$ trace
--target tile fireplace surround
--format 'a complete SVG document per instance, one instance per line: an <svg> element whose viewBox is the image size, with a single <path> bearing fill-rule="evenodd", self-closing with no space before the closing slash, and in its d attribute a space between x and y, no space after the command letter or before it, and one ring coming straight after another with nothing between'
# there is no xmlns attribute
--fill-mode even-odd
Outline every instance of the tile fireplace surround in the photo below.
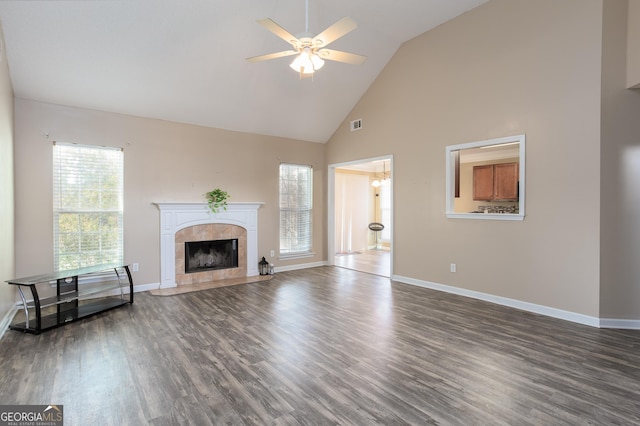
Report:
<svg viewBox="0 0 640 426"><path fill-rule="evenodd" d="M160 211L160 264L161 268L160 289L176 287L176 233L181 230L193 226L211 224L226 224L239 226L245 229L247 242L246 249L246 277L259 275L258 266L258 234L257 213L263 202L240 202L228 203L226 211L222 210L217 213L213 214L206 203L154 203Z"/></svg>

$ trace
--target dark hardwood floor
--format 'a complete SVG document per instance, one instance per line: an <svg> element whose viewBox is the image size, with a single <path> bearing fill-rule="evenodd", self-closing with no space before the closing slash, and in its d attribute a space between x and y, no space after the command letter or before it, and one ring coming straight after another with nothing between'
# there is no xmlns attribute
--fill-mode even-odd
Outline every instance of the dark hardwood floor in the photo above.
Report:
<svg viewBox="0 0 640 426"><path fill-rule="evenodd" d="M390 276L390 272L391 258L389 250L364 250L362 251L358 251L351 254L340 254L335 256L334 260L335 266L356 270L357 271L370 273L389 278Z"/></svg>
<svg viewBox="0 0 640 426"><path fill-rule="evenodd" d="M281 425L366 424L459 425L640 425L640 331L601 330L444 293L390 281L379 276L336 267L325 267L276 274L272 281L207 290L169 297L138 293L134 304L34 336L8 330L0 342L0 404L64 404L65 425Z"/></svg>

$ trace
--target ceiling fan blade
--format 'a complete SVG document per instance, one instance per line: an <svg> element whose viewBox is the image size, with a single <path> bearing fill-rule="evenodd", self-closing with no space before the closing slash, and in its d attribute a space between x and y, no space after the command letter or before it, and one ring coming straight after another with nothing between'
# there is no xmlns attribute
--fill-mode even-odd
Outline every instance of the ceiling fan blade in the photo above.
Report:
<svg viewBox="0 0 640 426"><path fill-rule="evenodd" d="M301 43L297 38L282 27L274 21L269 18L265 18L263 19L257 20L257 22L277 36L295 47Z"/></svg>
<svg viewBox="0 0 640 426"><path fill-rule="evenodd" d="M268 54L257 56L247 58L245 59L249 62L257 62L262 61L279 58L294 55L298 53L298 52L293 50L289 50L287 51L283 51L275 53Z"/></svg>
<svg viewBox="0 0 640 426"><path fill-rule="evenodd" d="M313 38L313 45L319 47L326 46L341 37L352 31L358 27L357 23L349 17L344 17L329 27Z"/></svg>
<svg viewBox="0 0 640 426"><path fill-rule="evenodd" d="M350 64L359 65L365 62L367 58L366 56L335 50L325 48L318 51L317 54L323 59L341 62Z"/></svg>

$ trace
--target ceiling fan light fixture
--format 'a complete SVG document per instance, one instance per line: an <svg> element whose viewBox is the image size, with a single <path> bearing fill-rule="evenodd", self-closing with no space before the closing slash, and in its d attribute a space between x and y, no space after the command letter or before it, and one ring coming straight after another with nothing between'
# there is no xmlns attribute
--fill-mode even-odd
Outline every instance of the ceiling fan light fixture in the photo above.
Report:
<svg viewBox="0 0 640 426"><path fill-rule="evenodd" d="M360 64L367 60L365 56L325 48L326 46L357 28L357 23L349 17L345 17L328 27L319 34L315 35L309 32L309 13L308 0L306 0L305 15L306 19L305 32L295 36L269 18L260 19L256 21L277 36L292 46L293 50L284 51L247 58L248 62L256 62L295 55L295 59L291 62L290 67L295 71L300 74L300 78L311 76L325 64L324 59L351 64Z"/></svg>
<svg viewBox="0 0 640 426"><path fill-rule="evenodd" d="M311 57L311 61L313 65L314 69L316 71L323 67L325 61L318 56L317 54L313 54Z"/></svg>
<svg viewBox="0 0 640 426"><path fill-rule="evenodd" d="M324 65L324 61L315 54L311 53L309 48L304 48L302 52L297 56L290 65L292 69L299 73L306 74L312 74L319 69Z"/></svg>
<svg viewBox="0 0 640 426"><path fill-rule="evenodd" d="M293 70L299 73L301 72L306 74L314 72L312 63L307 52L303 51L299 55L298 54L290 65Z"/></svg>

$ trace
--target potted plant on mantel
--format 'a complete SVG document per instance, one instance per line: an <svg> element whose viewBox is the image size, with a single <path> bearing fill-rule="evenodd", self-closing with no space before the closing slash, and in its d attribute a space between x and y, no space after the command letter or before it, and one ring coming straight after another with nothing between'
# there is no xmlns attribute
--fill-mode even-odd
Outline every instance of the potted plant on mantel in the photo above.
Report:
<svg viewBox="0 0 640 426"><path fill-rule="evenodd" d="M213 213L218 213L220 208L223 208L226 212L227 199L230 198L229 194L225 191L221 190L219 187L213 190L206 193L207 202L209 207Z"/></svg>

